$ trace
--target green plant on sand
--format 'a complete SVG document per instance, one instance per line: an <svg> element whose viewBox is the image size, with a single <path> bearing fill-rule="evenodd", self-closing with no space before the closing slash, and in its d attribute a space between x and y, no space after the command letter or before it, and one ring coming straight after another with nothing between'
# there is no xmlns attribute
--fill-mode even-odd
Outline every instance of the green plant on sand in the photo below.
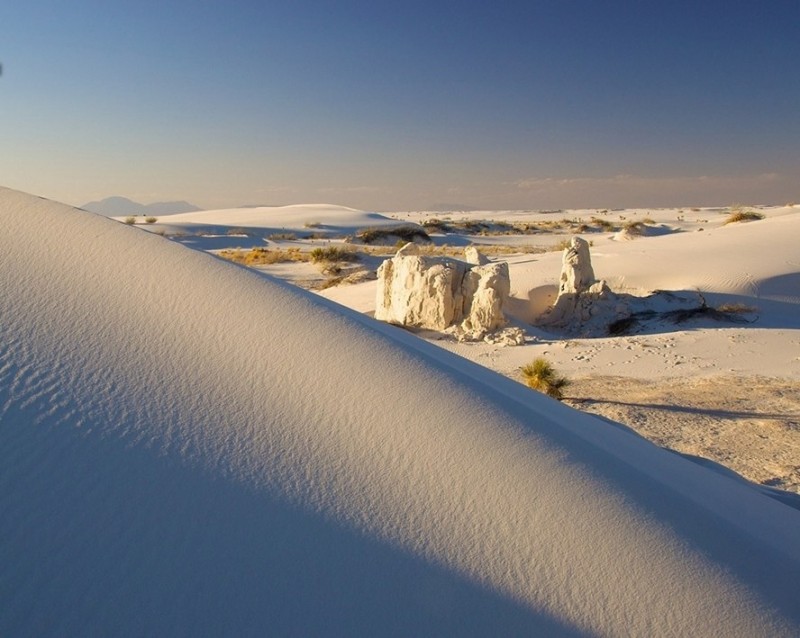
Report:
<svg viewBox="0 0 800 638"><path fill-rule="evenodd" d="M557 374L551 363L542 357L537 357L532 363L528 364L521 369L524 378L527 385L533 389L544 393L551 397L559 400L563 398L563 394L562 390L569 384L569 380Z"/></svg>

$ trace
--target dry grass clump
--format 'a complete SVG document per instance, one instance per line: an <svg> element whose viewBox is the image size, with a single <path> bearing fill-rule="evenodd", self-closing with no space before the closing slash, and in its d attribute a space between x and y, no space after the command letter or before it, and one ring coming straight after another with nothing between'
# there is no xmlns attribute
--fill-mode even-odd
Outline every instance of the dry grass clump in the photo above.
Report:
<svg viewBox="0 0 800 638"><path fill-rule="evenodd" d="M513 255L522 254L541 254L549 251L550 249L542 246L524 245L505 245L471 244L480 251L479 252L485 256ZM444 245L437 246L432 244L428 244L419 247L420 254L428 256L443 256L454 257L460 259L464 258L464 247ZM381 251L375 251L371 254L374 254Z"/></svg>
<svg viewBox="0 0 800 638"><path fill-rule="evenodd" d="M646 224L642 221L637 221L633 220L624 224L623 229L625 231L630 235L640 235L644 233Z"/></svg>
<svg viewBox="0 0 800 638"><path fill-rule="evenodd" d="M360 257L353 249L336 246L330 246L326 247L318 247L313 249L309 254L310 259L313 263L342 261L347 262L357 261Z"/></svg>
<svg viewBox="0 0 800 638"><path fill-rule="evenodd" d="M136 222L136 218L133 216L129 216L124 219L124 223L128 225L134 225Z"/></svg>
<svg viewBox="0 0 800 638"><path fill-rule="evenodd" d="M431 218L422 222L424 229L428 232L444 234L452 234L494 236L532 234L547 232L552 229L561 227L561 222L552 221L539 223L529 222L514 222L491 220L472 220L446 221L436 218Z"/></svg>
<svg viewBox="0 0 800 638"><path fill-rule="evenodd" d="M751 314L759 311L756 307L741 303L725 303L716 307L717 311L724 314L732 314L736 315L743 314Z"/></svg>
<svg viewBox="0 0 800 638"><path fill-rule="evenodd" d="M569 380L557 374L551 363L542 357L537 357L532 363L528 364L521 369L522 375L526 383L530 388L544 393L551 397L559 400L563 398L563 388L569 385Z"/></svg>
<svg viewBox="0 0 800 638"><path fill-rule="evenodd" d="M152 216L149 216L145 218L145 222L148 224L152 224L156 222L157 220L157 218Z"/></svg>
<svg viewBox="0 0 800 638"><path fill-rule="evenodd" d="M344 282L346 276L340 275L329 277L328 278L320 282L314 284L310 286L310 290L325 290L329 288L337 286Z"/></svg>
<svg viewBox="0 0 800 638"><path fill-rule="evenodd" d="M376 271L365 268L358 268L349 272L339 266L335 266L323 271L327 278L321 281L312 283L308 288L312 290L325 290L329 288L341 285L348 285L361 283L365 281L376 279Z"/></svg>
<svg viewBox="0 0 800 638"><path fill-rule="evenodd" d="M732 210L730 215L724 222L726 225L731 223L746 222L760 220L764 218L763 214L752 211L738 210Z"/></svg>
<svg viewBox="0 0 800 638"><path fill-rule="evenodd" d="M299 248L290 248L286 250L272 250L261 247L257 247L246 251L242 249L223 250L219 254L222 258L247 266L253 266L268 265L277 263L294 262L308 262L311 258L309 254L301 252Z"/></svg>
<svg viewBox="0 0 800 638"><path fill-rule="evenodd" d="M596 226L602 232L614 232L618 229L613 223L608 220L596 217L592 217L591 220L592 225Z"/></svg>
<svg viewBox="0 0 800 638"><path fill-rule="evenodd" d="M274 233L269 235L268 239L272 241L293 241L297 239L296 233L286 232L280 233Z"/></svg>
<svg viewBox="0 0 800 638"><path fill-rule="evenodd" d="M514 224L504 221L497 221L491 220L485 224L485 228L480 231L479 234L484 235L509 235L522 234L522 231L518 224Z"/></svg>
<svg viewBox="0 0 800 638"><path fill-rule="evenodd" d="M447 233L452 231L451 225L437 218L431 218L422 222L422 225L427 232L442 233L442 234Z"/></svg>
<svg viewBox="0 0 800 638"><path fill-rule="evenodd" d="M399 238L407 242L414 242L415 240L430 241L430 237L423 229L413 226L395 226L397 227L378 228L372 227L358 230L356 233L356 238L366 244L371 244L389 238Z"/></svg>

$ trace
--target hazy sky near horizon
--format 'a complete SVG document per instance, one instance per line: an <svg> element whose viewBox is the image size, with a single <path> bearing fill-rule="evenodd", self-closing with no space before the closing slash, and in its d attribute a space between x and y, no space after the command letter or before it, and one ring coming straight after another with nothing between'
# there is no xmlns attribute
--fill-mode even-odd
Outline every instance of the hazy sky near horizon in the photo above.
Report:
<svg viewBox="0 0 800 638"><path fill-rule="evenodd" d="M322 201L375 210L420 209L440 203L490 208L543 208L720 205L735 203L786 203L800 198L800 0L591 1L559 0L503 2L245 1L197 3L184 0L128 2L29 0L5 3L0 12L0 145L0 184L77 205L116 194L143 202L183 199L206 208Z"/></svg>

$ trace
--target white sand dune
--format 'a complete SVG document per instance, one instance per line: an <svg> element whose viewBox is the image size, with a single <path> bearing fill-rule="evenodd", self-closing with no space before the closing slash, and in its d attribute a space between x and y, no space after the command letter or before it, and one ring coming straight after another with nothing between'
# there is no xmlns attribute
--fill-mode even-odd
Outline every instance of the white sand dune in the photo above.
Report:
<svg viewBox="0 0 800 638"><path fill-rule="evenodd" d="M800 634L797 584L800 580L800 513L737 482L664 451L623 429L569 408L398 330L303 292L132 227L5 188L0 193L0 613L0 635L642 635L792 636Z"/></svg>
<svg viewBox="0 0 800 638"><path fill-rule="evenodd" d="M710 229L705 232L683 233L628 242L624 246L605 244L599 246L593 253L593 262L599 272L596 276L610 279L611 286L625 286L646 290L694 290L752 296L754 300L762 298L800 303L800 290L795 286L785 286L777 293L764 284L772 278L800 273L800 259L797 255L794 239L800 231L800 214L773 216L754 223L732 224Z"/></svg>
<svg viewBox="0 0 800 638"><path fill-rule="evenodd" d="M776 213L759 222L718 226L702 232L678 232L673 234L619 241L606 237L583 236L593 240L592 261L596 277L606 280L614 291L629 291L640 294L655 290L690 291L746 296L757 306L761 301L776 300L796 304L800 303L800 259L796 249L795 238L800 232L800 210L786 215L786 209L776 209ZM510 264L513 294L526 299L529 290L551 288L553 293L557 288L561 257L560 252L511 258Z"/></svg>
<svg viewBox="0 0 800 638"><path fill-rule="evenodd" d="M179 228L187 229L209 227L241 228L246 229L256 228L272 232L287 231L345 234L353 233L362 228L396 226L400 222L378 213L362 211L346 207L328 204L307 204L270 207L241 208L201 211L160 216L150 228L154 230L166 226L172 229Z"/></svg>

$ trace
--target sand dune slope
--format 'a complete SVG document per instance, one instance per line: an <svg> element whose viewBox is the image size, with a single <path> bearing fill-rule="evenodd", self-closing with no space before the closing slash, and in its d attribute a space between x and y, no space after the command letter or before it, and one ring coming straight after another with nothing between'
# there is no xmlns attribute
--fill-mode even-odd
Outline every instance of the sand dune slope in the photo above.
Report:
<svg viewBox="0 0 800 638"><path fill-rule="evenodd" d="M708 635L800 635L796 587L800 574L800 513L726 478L653 446L625 430L568 408L403 333L305 293L117 222L2 188L0 205L0 635Z"/></svg>
<svg viewBox="0 0 800 638"><path fill-rule="evenodd" d="M379 213L362 211L346 207L327 204L308 204L304 205L272 206L202 211L161 216L151 228L155 229L165 226L170 228L199 229L206 227L215 227L219 229L248 228L255 228L273 232L284 231L312 232L325 234L326 232L347 233L354 233L359 229L384 226L397 226L399 222Z"/></svg>

